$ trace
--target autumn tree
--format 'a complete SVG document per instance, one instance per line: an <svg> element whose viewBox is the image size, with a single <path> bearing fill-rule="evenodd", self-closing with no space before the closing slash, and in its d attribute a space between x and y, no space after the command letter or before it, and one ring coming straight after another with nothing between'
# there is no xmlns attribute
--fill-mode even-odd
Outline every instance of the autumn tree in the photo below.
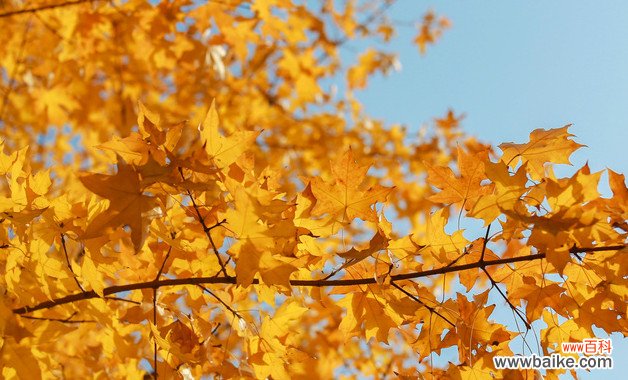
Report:
<svg viewBox="0 0 628 380"><path fill-rule="evenodd" d="M394 70L397 58L384 47L395 31L385 12L393 1L351 2L238 1L6 0L0 3L0 165L1 359L4 378L198 378L204 375L228 378L330 378L343 375L451 378L527 378L534 372L496 370L491 357L524 353L510 343L522 337L533 353L560 352L560 343L596 336L593 328L626 334L626 240L628 205L624 175L607 170L612 198L601 197L597 189L601 172L591 173L587 164L565 179L554 175L554 165L569 163L569 155L581 146L565 126L531 132L529 141L492 147L462 133L458 112L437 115L427 132L371 119L353 95L375 74ZM425 52L449 26L448 20L429 10L416 33L417 54ZM341 51L357 40L385 42L357 53L352 61L341 60ZM483 222L485 233L473 238L463 233L459 223L474 219ZM433 359L447 348L457 349L458 359L448 364ZM498 307L513 312L512 321L496 322L491 316ZM546 378L557 378L565 370L551 370Z"/></svg>

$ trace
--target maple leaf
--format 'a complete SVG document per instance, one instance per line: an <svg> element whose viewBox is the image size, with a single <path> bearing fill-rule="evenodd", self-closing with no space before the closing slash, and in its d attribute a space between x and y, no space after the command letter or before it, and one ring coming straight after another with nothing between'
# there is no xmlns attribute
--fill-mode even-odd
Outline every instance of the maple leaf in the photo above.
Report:
<svg viewBox="0 0 628 380"><path fill-rule="evenodd" d="M237 160L242 154L252 143L259 134L259 132L247 131L242 131L236 132L228 137L222 136L219 131L219 119L214 100L202 124L202 128L200 128L201 136L205 150L210 158L218 168L223 168L227 167Z"/></svg>
<svg viewBox="0 0 628 380"><path fill-rule="evenodd" d="M617 173L609 169L608 171L609 175L609 185L615 197L616 197L620 200L619 204L625 206L624 208L628 208L627 203L628 205L628 189L625 182L625 175Z"/></svg>
<svg viewBox="0 0 628 380"><path fill-rule="evenodd" d="M67 114L79 108L79 104L73 97L71 91L64 87L60 86L56 86L50 89L39 89L35 99L37 99L36 106L39 110L46 112L50 123L59 125L64 123L67 119Z"/></svg>
<svg viewBox="0 0 628 380"><path fill-rule="evenodd" d="M177 320L168 325L158 329L154 324L150 323L151 332L159 347L176 357L183 362L194 362L198 361L202 346L199 343L199 339L191 329L179 320Z"/></svg>
<svg viewBox="0 0 628 380"><path fill-rule="evenodd" d="M177 147L182 135L186 122L177 123L172 125L162 124L160 116L150 111L139 101L138 106L139 110L137 118L137 122L139 127L139 131L143 139L150 144L150 151L160 164L165 165L165 156L159 152L173 153ZM158 151L157 147L161 148Z"/></svg>
<svg viewBox="0 0 628 380"><path fill-rule="evenodd" d="M347 260L345 264L343 264L341 268L347 268L356 264L370 256L375 253L387 247L389 240L381 231L378 231L376 235L371 239L367 248L359 250L354 247L347 252L339 253L339 256Z"/></svg>
<svg viewBox="0 0 628 380"><path fill-rule="evenodd" d="M353 1L304 2L264 0L251 3L139 1L39 4L35 2L4 2L0 15L0 72L4 83L0 109L0 358L3 378L36 378L62 375L68 378L202 378L206 377L291 379L334 378L339 368L359 378L525 378L539 375L533 371L502 371L491 368L494 355L518 355L513 321L503 315L548 325L537 337L545 353L558 351L560 342L581 341L598 331L623 333L628 330L625 313L628 195L623 174L607 171L613 198L603 198L597 188L601 173L591 173L587 164L571 177L557 177L552 164L569 162L569 155L578 148L567 128L533 131L527 144L502 143L503 157L491 163L492 147L466 135L459 126L463 116L450 110L419 131L373 119L352 91L365 87L374 76L396 68L396 55L372 43L347 66L340 48L355 38L388 40L396 31L385 11L388 0L375 7ZM429 10L419 22L415 42L423 55L450 24ZM468 216L502 227L485 240L451 225L467 225ZM210 102L197 131L182 121ZM431 365L430 358L447 350L460 354L442 367ZM369 165L356 162L357 152L377 163L369 178ZM345 80L347 91L335 92L334 79ZM546 378L557 379L561 371L547 370ZM324 157L339 157L327 169ZM223 99L219 118L215 98ZM463 285L469 297L454 292ZM153 112L138 99L155 104ZM354 147L341 156L338 147Z"/></svg>
<svg viewBox="0 0 628 380"><path fill-rule="evenodd" d="M430 196L431 201L448 204L456 204L461 203L462 207L468 210L472 207L477 198L490 192L491 186L482 186L481 183L486 177L484 170L485 165L484 162L487 161L487 152L483 152L475 155L467 154L459 146L458 151L458 167L460 171L460 177L456 176L450 168L446 167L433 167L426 163L428 170L428 182L442 190L440 193Z"/></svg>
<svg viewBox="0 0 628 380"><path fill-rule="evenodd" d="M443 31L451 26L450 21L444 17L437 19L435 13L430 10L423 17L422 22L419 27L419 32L413 41L419 46L419 51L422 55L426 53L427 47L430 44L434 44L438 38L442 35Z"/></svg>
<svg viewBox="0 0 628 380"><path fill-rule="evenodd" d="M599 197L599 193L597 188L602 171L591 174L587 163L582 168L577 171L571 178L567 179L555 180L551 178L547 178L545 187L546 197L550 207L555 211L559 211L567 209L576 204L581 204L586 202L590 202Z"/></svg>
<svg viewBox="0 0 628 380"><path fill-rule="evenodd" d="M568 138L574 136L567 131L571 125L567 125L561 128L545 130L546 129L537 129L530 133L530 141L524 144L506 143L500 144L499 147L503 153L501 160L507 164L510 168L515 168L519 162L528 163L529 173L533 179L538 180L545 176L544 164L549 163L570 164L569 158L572 153L584 145L579 144Z"/></svg>
<svg viewBox="0 0 628 380"><path fill-rule="evenodd" d="M449 109L444 117L440 118L435 118L434 121L437 127L446 130L453 130L458 128L462 119L466 116L464 114L456 116L453 110Z"/></svg>
<svg viewBox="0 0 628 380"><path fill-rule="evenodd" d="M367 83L367 79L376 71L380 71L385 74L387 74L391 67L395 67L399 66L397 59L394 55L381 53L373 49L369 49L360 56L358 63L347 71L347 78L350 88L355 88L359 89L365 87Z"/></svg>
<svg viewBox="0 0 628 380"><path fill-rule="evenodd" d="M441 209L430 216L427 223L426 236L419 239L419 243L432 253L438 262L447 263L461 254L469 242L464 236L462 230L456 231L451 235L445 233L445 227L448 221L449 212L445 209Z"/></svg>
<svg viewBox="0 0 628 380"><path fill-rule="evenodd" d="M248 286L252 283L255 276L258 272L264 284L273 285L280 285L286 288L290 287L289 279L292 273L298 268L291 264L284 257L273 255L271 252L258 250L255 245L249 243L245 243L240 250L239 257L236 261L236 273L237 283L243 286Z"/></svg>
<svg viewBox="0 0 628 380"><path fill-rule="evenodd" d="M14 370L13 375L21 378L34 379L32 380L42 379L42 373L39 362L33 354L32 348L24 345L20 345L13 337L7 337L3 339L3 344L0 353L1 362L4 368L9 368ZM12 373L3 371L3 374Z"/></svg>
<svg viewBox="0 0 628 380"><path fill-rule="evenodd" d="M464 380L480 380L495 377L495 372L492 368L493 364L491 363L487 366L483 359L478 360L474 360L472 366L466 365L459 366L458 368L452 368L449 374L453 378Z"/></svg>
<svg viewBox="0 0 628 380"><path fill-rule="evenodd" d="M379 342L387 342L389 329L397 326L402 322L402 318L386 304L374 298L368 296L366 293L359 292L357 293L349 293L338 305L347 307L347 313L338 328L348 337L364 322L366 338L376 337Z"/></svg>
<svg viewBox="0 0 628 380"><path fill-rule="evenodd" d="M564 300L561 299L561 295L566 292L561 286L555 283L545 283L539 286L534 278L525 276L523 279L523 284L512 290L508 295L514 299L525 299L527 303L526 310L526 314L529 321L533 321L540 317L544 309L549 306L557 311L562 311L564 307Z"/></svg>
<svg viewBox="0 0 628 380"><path fill-rule="evenodd" d="M469 211L469 215L475 217L483 219L486 226L494 220L506 210L514 212L521 206L520 201L521 197L527 192L526 183L528 182L524 165L519 169L515 175L510 175L508 168L502 161L496 163L488 162L485 163L485 171L486 175L494 185L491 190L481 196Z"/></svg>
<svg viewBox="0 0 628 380"><path fill-rule="evenodd" d="M154 196L144 194L141 177L134 167L119 160L117 167L118 171L115 175L93 174L84 174L79 177L82 184L90 191L108 200L109 205L106 211L99 214L88 225L81 237L87 239L98 237L115 228L127 225L131 228L131 239L136 250L140 249L147 235L149 224L148 216L149 212L155 209L158 205Z"/></svg>
<svg viewBox="0 0 628 380"><path fill-rule="evenodd" d="M580 342L587 338L591 338L591 335L587 333L585 329L581 327L572 319L567 320L561 323L559 320L557 315L548 310L542 310L542 318L548 327L541 331L541 340L545 343L542 347L545 355L549 354L551 349L555 352L561 351L560 344L562 342L571 342L573 341Z"/></svg>
<svg viewBox="0 0 628 380"><path fill-rule="evenodd" d="M371 165L359 166L354 159L352 150L348 150L336 164L332 164L332 172L334 180L328 182L318 177L311 179L312 192L317 201L312 213L314 215L321 215L328 213L335 217L342 216L342 222L349 222L357 217L366 221L377 221L376 211L370 207L375 203L385 201L392 188L377 185L372 186L367 189L363 189L362 185L365 181L367 171Z"/></svg>
<svg viewBox="0 0 628 380"><path fill-rule="evenodd" d="M97 146L98 148L111 151L122 157L125 162L135 165L143 165L147 163L151 147L143 140L139 134L134 133L129 136L122 139L115 138L112 140Z"/></svg>

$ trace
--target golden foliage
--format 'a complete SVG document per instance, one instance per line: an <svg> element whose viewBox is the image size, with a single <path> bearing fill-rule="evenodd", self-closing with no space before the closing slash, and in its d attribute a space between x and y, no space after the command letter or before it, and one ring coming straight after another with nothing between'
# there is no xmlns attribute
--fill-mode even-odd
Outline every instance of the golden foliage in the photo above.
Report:
<svg viewBox="0 0 628 380"><path fill-rule="evenodd" d="M390 0L363 4L324 1L321 7L289 1L110 1L7 1L0 7L0 167L0 354L3 378L141 378L151 374L165 378L330 378L344 374L378 378L387 375L421 379L428 372L439 378L473 378L515 376L492 368L492 356L513 354L512 341L531 334L491 319L495 308L510 308L525 326L544 320L539 336L544 353L559 351L559 343L594 336L593 325L608 332L625 332L627 197L624 175L608 170L612 198L601 197L597 190L601 176L585 166L569 178L556 178L553 165L569 163L569 156L582 145L573 141L568 127L533 131L529 142L500 144L501 153L460 131L461 116L451 111L435 120L428 134L368 118L354 95L376 71L386 73L396 66L394 55L370 47L351 66L340 60L342 44L358 39L391 38L395 31L385 17ZM415 41L422 53L450 24L428 11ZM480 219L487 228L486 236L470 240L458 224L465 219ZM429 358L447 348L458 349L458 361L441 367Z"/></svg>

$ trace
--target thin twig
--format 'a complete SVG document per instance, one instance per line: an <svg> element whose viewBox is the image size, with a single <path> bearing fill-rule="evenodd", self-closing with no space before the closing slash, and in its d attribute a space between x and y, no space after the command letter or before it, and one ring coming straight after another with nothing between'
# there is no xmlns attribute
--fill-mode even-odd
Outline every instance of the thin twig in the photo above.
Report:
<svg viewBox="0 0 628 380"><path fill-rule="evenodd" d="M203 230L209 241L212 247L212 249L219 263L221 270L216 274L218 275L223 272L224 276L228 276L225 265L223 261L211 235L211 230L221 225L227 221L224 219L221 221L210 227L207 226L204 219L201 214L198 206L190 190L186 189L188 197L189 196L198 219L201 225ZM182 179L185 180L182 169L183 168L179 167L179 173Z"/></svg>
<svg viewBox="0 0 628 380"><path fill-rule="evenodd" d="M214 293L202 285L197 285L205 292L212 296L213 297L218 301L228 310L234 315L241 319L242 319L242 316L236 311L232 308L219 297Z"/></svg>
<svg viewBox="0 0 628 380"><path fill-rule="evenodd" d="M108 300L124 302L130 303L138 305L141 305L141 302L131 300L123 298L117 297L104 297L104 299Z"/></svg>
<svg viewBox="0 0 628 380"><path fill-rule="evenodd" d="M391 282L391 285L399 290L405 294L413 300L426 308L432 313L437 315L453 327L456 325L434 308L426 304L422 301L416 296L410 293L404 289L400 286L393 282Z"/></svg>
<svg viewBox="0 0 628 380"><path fill-rule="evenodd" d="M35 317L26 315L22 315L21 318L23 318L33 320L38 320L49 321L65 323L73 324L88 323L97 323L97 321L93 320L79 320L63 319L57 318Z"/></svg>
<svg viewBox="0 0 628 380"><path fill-rule="evenodd" d="M191 200L194 209L195 209L199 222L200 222L204 232L208 239L221 268L218 274L222 273L227 276L226 268L215 243L211 235L211 230L216 227L224 223L227 220L224 220L211 227L207 226L204 219L201 214L196 202L189 189L187 192Z"/></svg>
<svg viewBox="0 0 628 380"><path fill-rule="evenodd" d="M220 326L221 326L221 324L219 321L217 324L212 330L210 334L212 335L216 335L215 334Z"/></svg>
<svg viewBox="0 0 628 380"><path fill-rule="evenodd" d="M500 288L496 282L488 272L485 267L481 267L481 268L487 276L492 285L492 289L493 288L497 289L501 296L506 301L509 306L523 322L528 330L532 328L530 324L520 310L516 308Z"/></svg>
<svg viewBox="0 0 628 380"><path fill-rule="evenodd" d="M508 298L499 287L497 283L488 272L486 269L484 258L489 236L490 230L491 225L489 224L487 228L485 238L483 242L481 256L478 262L481 264L480 268L486 275L492 284L492 288L496 288L500 294L504 299L516 315L522 320L528 330L530 330L531 326L528 322L525 317L511 302Z"/></svg>
<svg viewBox="0 0 628 380"><path fill-rule="evenodd" d="M60 235L61 239L61 243L64 254L66 261L67 266L73 276L73 278L79 289L83 292L85 292L85 290L80 283L77 278L72 268L69 258L65 241L65 236L62 232Z"/></svg>
<svg viewBox="0 0 628 380"><path fill-rule="evenodd" d="M156 303L157 293L158 287L153 287L153 324L157 329L157 310ZM157 341L155 337L153 339L154 343L153 347L154 351L153 363L154 371L154 378L156 379L158 378L157 359Z"/></svg>
<svg viewBox="0 0 628 380"><path fill-rule="evenodd" d="M480 260L478 261L483 262L484 260L486 247L489 239L489 236L491 225L490 223L487 227L487 228L485 236L483 243Z"/></svg>
<svg viewBox="0 0 628 380"><path fill-rule="evenodd" d="M154 280L157 281L161 276L163 272L165 265L169 258L172 250L172 246L169 246L169 248L165 257L157 274Z"/></svg>

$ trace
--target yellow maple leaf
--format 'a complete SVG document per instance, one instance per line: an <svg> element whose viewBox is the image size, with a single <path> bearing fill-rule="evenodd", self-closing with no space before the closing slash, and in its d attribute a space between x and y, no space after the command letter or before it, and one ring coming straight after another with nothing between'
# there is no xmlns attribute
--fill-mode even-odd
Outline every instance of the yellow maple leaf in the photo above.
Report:
<svg viewBox="0 0 628 380"><path fill-rule="evenodd" d="M493 185L490 192L480 197L470 210L469 215L474 217L483 219L485 222L485 226L489 224L499 216L505 210L514 211L519 204L520 199L527 190L526 185L527 179L525 167L520 168L514 176L511 176L506 165L502 162L495 163L489 162L485 162L485 172Z"/></svg>
<svg viewBox="0 0 628 380"><path fill-rule="evenodd" d="M256 246L247 241L242 247L236 260L236 273L237 283L243 286L247 286L251 284L257 273L260 275L262 282L268 285L279 285L289 289L290 286L289 279L292 273L298 268L287 262L287 259L278 255L274 255L270 252L266 250L258 250Z"/></svg>
<svg viewBox="0 0 628 380"><path fill-rule="evenodd" d="M346 307L347 312L339 326L339 330L346 336L350 336L356 332L363 323L366 338L376 337L379 342L387 342L389 329L396 327L402 322L402 318L388 305L376 299L371 297L366 293L360 292L347 294L337 305Z"/></svg>
<svg viewBox="0 0 628 380"><path fill-rule="evenodd" d="M378 252L387 247L389 240L382 231L378 231L373 237L370 241L368 247L364 249L357 249L354 247L346 252L339 253L339 256L347 260L341 268L347 268L356 264L360 262L375 253Z"/></svg>
<svg viewBox="0 0 628 380"><path fill-rule="evenodd" d="M438 262L447 263L462 253L464 248L470 243L464 236L462 230L455 231L452 235L446 234L445 229L449 217L447 209L441 209L430 216L427 222L426 236L420 239L419 244L426 246L426 250L432 253Z"/></svg>
<svg viewBox="0 0 628 380"><path fill-rule="evenodd" d="M38 380L42 378L41 370L38 359L33 355L32 348L26 345L22 345L15 341L14 337L5 337L2 341L2 347L0 351L0 363L3 369L2 373L10 377L10 372L6 372L3 370L9 368L15 371L12 376L17 376L17 378Z"/></svg>
<svg viewBox="0 0 628 380"><path fill-rule="evenodd" d="M102 274L98 270L95 263L89 255L85 255L83 259L83 263L81 269L81 277L84 278L91 287L100 297L104 297L104 288L105 286Z"/></svg>
<svg viewBox="0 0 628 380"><path fill-rule="evenodd" d="M37 101L35 107L38 111L43 112L45 111L51 124L61 125L66 122L68 113L72 112L80 106L78 102L71 96L73 92L62 86L58 86L48 89L38 89L36 96Z"/></svg>
<svg viewBox="0 0 628 380"><path fill-rule="evenodd" d="M236 132L228 137L221 135L219 131L219 117L216 110L215 101L213 101L200 130L201 136L205 150L210 158L218 168L223 168L227 167L237 160L249 147L260 132L248 131L242 131Z"/></svg>
<svg viewBox="0 0 628 380"><path fill-rule="evenodd" d="M487 152L482 152L474 155L466 153L458 146L458 167L461 175L457 177L449 167L433 167L426 163L428 170L428 183L437 187L443 191L429 197L431 201L448 204L454 204L461 203L462 207L469 210L473 205L477 198L490 192L491 186L482 186L481 182L486 178L484 162L488 161Z"/></svg>
<svg viewBox="0 0 628 380"><path fill-rule="evenodd" d="M549 280L543 280L542 286L538 285L535 279L525 276L523 279L524 284L515 288L509 293L509 297L514 300L518 298L525 299L527 303L526 308L526 314L529 321L533 321L540 317L543 311L546 307L550 307L556 311L562 311L564 308L564 299L561 299L561 294L565 293L565 289L555 283L549 283Z"/></svg>
<svg viewBox="0 0 628 380"><path fill-rule="evenodd" d="M88 226L81 237L86 240L103 235L112 229L126 225L131 227L131 237L136 250L140 249L148 232L149 222L144 215L156 208L157 204L154 197L143 193L142 183L138 172L131 166L120 160L117 165L118 171L115 175L93 174L83 174L79 178L83 185L92 192L109 200L109 208L95 217Z"/></svg>
<svg viewBox="0 0 628 380"><path fill-rule="evenodd" d="M545 176L544 164L549 163L570 164L569 157L576 150L584 145L579 144L568 138L574 136L568 132L570 124L560 128L546 130L544 129L537 129L530 133L530 141L524 144L506 143L498 145L503 152L501 160L512 168L516 167L520 161L524 163L528 163L528 168L530 175L533 179L538 180Z"/></svg>
<svg viewBox="0 0 628 380"><path fill-rule="evenodd" d="M139 134L134 133L129 136L122 139L118 138L115 138L98 146L98 148L111 151L120 156L128 163L135 165L143 165L147 163L149 156L150 146L143 140Z"/></svg>
<svg viewBox="0 0 628 380"><path fill-rule="evenodd" d="M353 153L350 149L338 162L332 165L333 181L325 181L318 177L311 179L312 191L317 200L315 207L312 211L312 215L321 215L328 213L335 217L342 216L342 222L349 222L357 217L366 221L377 221L376 211L370 207L377 202L385 201L392 188L375 185L363 190L362 185L366 178L366 174L370 165L359 166L353 157Z"/></svg>

